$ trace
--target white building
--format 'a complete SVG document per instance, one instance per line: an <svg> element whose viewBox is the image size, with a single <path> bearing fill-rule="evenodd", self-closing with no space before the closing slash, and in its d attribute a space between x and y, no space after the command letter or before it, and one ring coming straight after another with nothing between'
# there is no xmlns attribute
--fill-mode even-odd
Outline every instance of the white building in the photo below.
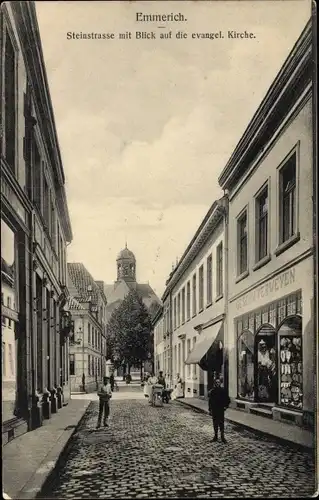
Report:
<svg viewBox="0 0 319 500"><path fill-rule="evenodd" d="M179 375L184 383L185 397L205 396L212 385L213 377L218 374L223 376L227 385L227 365L223 358L225 307L225 233L227 206L227 201L224 197L213 204L168 280L162 303L167 304L167 322L164 331L165 336L171 337L169 353L171 361L171 374L174 382Z"/></svg>
<svg viewBox="0 0 319 500"><path fill-rule="evenodd" d="M309 23L287 59L236 148L219 179L221 187L229 192L229 258L228 275L229 279L228 330L229 360L229 391L233 406L262 415L306 425L314 422L315 364L314 308L313 183L313 122L312 75L312 31Z"/></svg>
<svg viewBox="0 0 319 500"><path fill-rule="evenodd" d="M69 306L74 324L74 334L70 344L70 357L69 355L70 367L71 392L92 392L97 390L97 386L101 381L106 372L106 298L103 291L103 282L96 282L82 263L68 263L68 271L69 279L68 286L71 298L69 302Z"/></svg>
<svg viewBox="0 0 319 500"><path fill-rule="evenodd" d="M165 360L164 355L165 349L164 330L164 326L163 309L164 308L160 307L152 320L153 327L154 343L154 366L156 376L161 371L166 374L165 367Z"/></svg>

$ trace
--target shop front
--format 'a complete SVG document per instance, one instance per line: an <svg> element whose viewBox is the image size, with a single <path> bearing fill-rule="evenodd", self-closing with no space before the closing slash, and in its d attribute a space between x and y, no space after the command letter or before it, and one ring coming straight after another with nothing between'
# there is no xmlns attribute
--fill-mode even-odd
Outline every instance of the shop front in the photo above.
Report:
<svg viewBox="0 0 319 500"><path fill-rule="evenodd" d="M207 395L207 392L213 387L214 379L219 378L223 381L225 380L224 367L224 322L223 324L224 315L221 315L215 319L197 327L199 335L193 349L189 354L185 362L185 365L198 364L202 371L206 373L206 377L201 377L199 385L199 396Z"/></svg>
<svg viewBox="0 0 319 500"><path fill-rule="evenodd" d="M309 416L313 411L311 397L313 389L313 371L312 364L313 360L314 338L313 332L308 328L311 323L311 307L312 299L309 295L310 290L301 288L234 318L236 345L237 373L237 401L247 402L247 408L252 408L256 405L267 405L272 412L273 417L282 420L289 420L301 425L305 420L303 412ZM297 269L292 268L286 272L285 278L287 285L292 285L295 281Z"/></svg>
<svg viewBox="0 0 319 500"><path fill-rule="evenodd" d="M1 327L2 347L2 437L4 443L27 430L29 426L30 406L30 387L31 381L28 377L28 371L30 360L27 356L27 345L29 333L28 289L28 274L26 262L28 238L26 232L26 227L13 210L3 199L1 222L1 315L2 323Z"/></svg>
<svg viewBox="0 0 319 500"><path fill-rule="evenodd" d="M288 408L302 409L302 312L302 293L298 291L270 304L237 318L236 323L237 339L238 379L238 397L244 399L261 403L277 403Z"/></svg>

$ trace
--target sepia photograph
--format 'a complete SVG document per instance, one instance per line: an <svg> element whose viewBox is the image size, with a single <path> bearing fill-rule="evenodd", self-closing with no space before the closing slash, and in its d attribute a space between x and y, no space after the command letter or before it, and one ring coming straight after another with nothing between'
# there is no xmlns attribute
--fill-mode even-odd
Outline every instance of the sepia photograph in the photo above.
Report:
<svg viewBox="0 0 319 500"><path fill-rule="evenodd" d="M2 495L4 499L237 498L310 498L318 496L318 439L317 166L317 98L316 5L310 0L46 0L2 2L0 14L0 93L1 223Z"/></svg>

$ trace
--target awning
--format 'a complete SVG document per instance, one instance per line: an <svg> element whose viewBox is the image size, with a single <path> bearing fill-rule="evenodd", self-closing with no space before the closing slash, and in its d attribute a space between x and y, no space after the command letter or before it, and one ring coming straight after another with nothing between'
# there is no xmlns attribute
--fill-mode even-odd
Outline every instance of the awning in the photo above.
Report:
<svg viewBox="0 0 319 500"><path fill-rule="evenodd" d="M202 332L197 340L195 345L193 349L189 354L184 364L198 364L206 354L216 340L219 333L223 325L223 321L219 321L219 322L204 330Z"/></svg>

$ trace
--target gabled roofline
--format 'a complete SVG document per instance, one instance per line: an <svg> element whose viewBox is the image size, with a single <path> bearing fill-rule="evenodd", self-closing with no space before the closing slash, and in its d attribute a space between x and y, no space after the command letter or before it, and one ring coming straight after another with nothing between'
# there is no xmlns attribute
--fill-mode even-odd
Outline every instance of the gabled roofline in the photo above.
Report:
<svg viewBox="0 0 319 500"><path fill-rule="evenodd" d="M163 306L161 305L159 305L159 308L155 315L151 319L151 323L153 327L154 327L156 323L157 323L161 316L163 316Z"/></svg>
<svg viewBox="0 0 319 500"><path fill-rule="evenodd" d="M224 189L228 189L235 185L248 169L254 156L258 153L267 142L270 136L274 134L280 123L288 113L290 108L301 94L311 79L313 71L312 50L313 43L312 30L312 19L310 19L301 34L269 89L237 145L218 179L220 186Z"/></svg>
<svg viewBox="0 0 319 500"><path fill-rule="evenodd" d="M34 1L17 1L15 2L9 2L16 21L16 26L22 47L24 63L34 92L40 109L40 114L42 119L41 124L49 151L53 171L57 187L57 197L59 201L59 208L61 211L63 227L68 244L72 241L73 237L65 190L65 178L54 115L46 69L44 60L41 40Z"/></svg>
<svg viewBox="0 0 319 500"><path fill-rule="evenodd" d="M166 299L169 293L178 281L181 276L194 259L209 237L226 215L228 203L227 202L227 196L225 195L213 203L184 252L177 266L170 275L166 283L166 288L162 296L162 303Z"/></svg>

